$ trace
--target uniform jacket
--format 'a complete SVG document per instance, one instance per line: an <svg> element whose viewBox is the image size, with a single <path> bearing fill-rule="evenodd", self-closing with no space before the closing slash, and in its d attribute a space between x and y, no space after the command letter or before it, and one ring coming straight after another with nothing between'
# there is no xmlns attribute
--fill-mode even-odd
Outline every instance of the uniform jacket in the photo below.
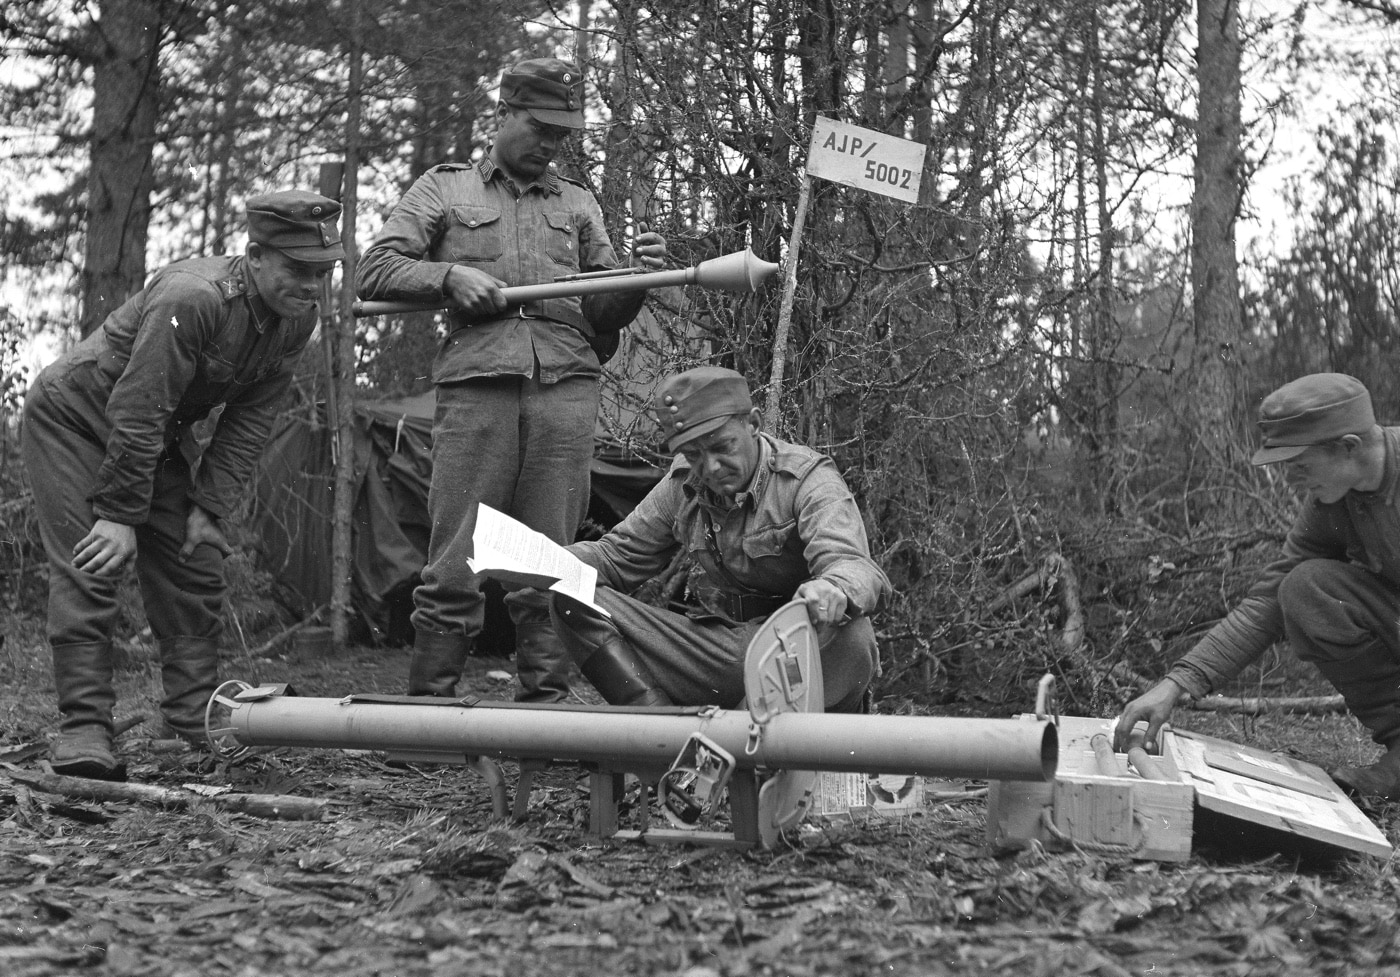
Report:
<svg viewBox="0 0 1400 977"><path fill-rule="evenodd" d="M572 544L569 549L599 572L599 582L628 593L661 572L682 547L701 572L692 571L688 590L709 610L725 616L723 595L736 592L735 581L751 592L786 599L806 580L824 577L847 596L851 618L874 611L891 584L870 555L866 531L854 499L831 459L815 451L761 434L761 448L753 484L726 509L701 483L684 459L678 456L665 477L622 522L600 540ZM706 535L712 526L727 575L719 571Z"/></svg>
<svg viewBox="0 0 1400 977"><path fill-rule="evenodd" d="M129 525L142 525L147 519L155 471L163 452L179 449L196 469L190 497L216 518L231 513L267 440L278 406L290 384L297 359L315 329L316 315L297 322L278 319L257 295L242 255L182 260L156 272L144 288L111 313L101 327L43 371L38 380L67 415L64 422L106 444L106 453L90 495L96 516ZM213 438L201 452L190 427L223 404Z"/></svg>
<svg viewBox="0 0 1400 977"><path fill-rule="evenodd" d="M517 195L513 184L488 157L473 165L443 163L420 177L395 207L382 230L357 267L357 292L360 298L386 300L443 300L446 275L454 264L468 265L491 274L509 286L541 284L565 275L611 269L618 265L597 201L587 189L560 176L553 168ZM475 320L458 311L449 314L449 329L433 368L433 382L442 383L484 376L531 375L538 360L541 381L548 383L573 375L598 375L600 367L584 336L621 329L631 322L645 301L643 291L557 298L528 303L495 319Z"/></svg>
<svg viewBox="0 0 1400 977"><path fill-rule="evenodd" d="M1321 559L1344 561L1365 567L1400 593L1400 427L1385 427L1385 473L1377 492L1349 492L1336 503L1326 504L1310 498L1286 537L1282 556L1265 568L1244 599L1172 668L1168 676L1194 696L1201 697L1231 679L1284 635L1283 616L1278 597L1280 584L1289 571L1306 560Z"/></svg>

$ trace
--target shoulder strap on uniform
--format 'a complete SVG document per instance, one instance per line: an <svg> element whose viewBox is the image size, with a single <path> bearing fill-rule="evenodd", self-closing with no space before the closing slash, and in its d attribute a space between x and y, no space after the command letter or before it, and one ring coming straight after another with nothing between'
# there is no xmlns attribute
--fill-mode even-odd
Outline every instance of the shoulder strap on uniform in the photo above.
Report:
<svg viewBox="0 0 1400 977"><path fill-rule="evenodd" d="M239 276L217 280L215 284L224 300L228 301L248 293L247 280Z"/></svg>

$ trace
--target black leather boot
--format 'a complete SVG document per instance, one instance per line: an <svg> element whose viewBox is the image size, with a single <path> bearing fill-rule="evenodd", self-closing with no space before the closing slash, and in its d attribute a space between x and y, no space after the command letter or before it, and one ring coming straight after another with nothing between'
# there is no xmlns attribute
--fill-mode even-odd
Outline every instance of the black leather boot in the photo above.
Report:
<svg viewBox="0 0 1400 977"><path fill-rule="evenodd" d="M579 660L580 670L609 704L629 706L671 706L673 702L664 690L659 687L651 671L627 641L619 636L612 636Z"/></svg>
<svg viewBox="0 0 1400 977"><path fill-rule="evenodd" d="M547 623L516 624L516 671L521 688L515 697L518 702L558 702L567 698L569 691L568 677L571 660L568 650L551 625Z"/></svg>
<svg viewBox="0 0 1400 977"><path fill-rule="evenodd" d="M60 716L60 728L50 747L52 768L58 774L108 780L125 780L125 768L113 754L113 712L115 700L110 643L96 642L53 646L54 673Z"/></svg>
<svg viewBox="0 0 1400 977"><path fill-rule="evenodd" d="M159 641L164 696L160 705L165 724L157 735L158 739L177 739L201 748L206 745L205 714L208 703L218 685L218 647L216 639L181 636Z"/></svg>
<svg viewBox="0 0 1400 977"><path fill-rule="evenodd" d="M455 693L455 687L462 674L471 643L461 634L416 630L407 694L452 697Z"/></svg>

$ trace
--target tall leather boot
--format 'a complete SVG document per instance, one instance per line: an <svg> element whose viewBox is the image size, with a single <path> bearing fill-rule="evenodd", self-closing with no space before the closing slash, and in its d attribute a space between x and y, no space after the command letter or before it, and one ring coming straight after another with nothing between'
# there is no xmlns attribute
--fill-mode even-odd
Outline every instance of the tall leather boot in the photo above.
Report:
<svg viewBox="0 0 1400 977"><path fill-rule="evenodd" d="M616 634L579 658L578 664L584 676L589 680L609 704L629 706L671 706L673 702L664 690L660 688L649 668L627 641Z"/></svg>
<svg viewBox="0 0 1400 977"><path fill-rule="evenodd" d="M516 624L516 664L517 676L521 687L516 696L518 702L557 702L565 699L569 692L568 674L571 657L567 648L549 623Z"/></svg>
<svg viewBox="0 0 1400 977"><path fill-rule="evenodd" d="M176 738L197 746L205 746L205 714L208 703L218 685L218 645L216 639L181 636L159 641L164 695L161 704L164 726L158 738L169 739Z"/></svg>
<svg viewBox="0 0 1400 977"><path fill-rule="evenodd" d="M50 747L52 768L58 774L108 780L125 780L125 768L113 754L113 713L115 698L110 644L106 642L57 645L52 648L55 681L60 715L60 728Z"/></svg>
<svg viewBox="0 0 1400 977"><path fill-rule="evenodd" d="M408 694L451 697L464 669L471 642L460 634L417 630L410 667Z"/></svg>

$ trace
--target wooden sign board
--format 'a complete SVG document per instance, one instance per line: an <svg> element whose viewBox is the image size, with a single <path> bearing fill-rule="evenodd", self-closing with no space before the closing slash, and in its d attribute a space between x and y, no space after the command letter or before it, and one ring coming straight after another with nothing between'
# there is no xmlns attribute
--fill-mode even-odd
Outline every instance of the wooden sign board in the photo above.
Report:
<svg viewBox="0 0 1400 977"><path fill-rule="evenodd" d="M1059 717L1060 757L1054 784L992 782L988 793L987 842L994 848L1021 847L1035 839L1050 849L1078 848L1151 860L1180 861L1190 857L1195 804L1209 811L1355 851L1388 858L1393 851L1385 836L1318 767L1281 755L1182 730L1163 730L1161 756L1152 758L1155 776L1142 776L1122 753L1100 758L1090 744L1096 733L1112 736L1113 720Z"/></svg>
<svg viewBox="0 0 1400 977"><path fill-rule="evenodd" d="M927 148L924 144L892 136L876 131L818 116L815 123L806 169L810 175L870 192L892 197L910 203L917 203Z"/></svg>

